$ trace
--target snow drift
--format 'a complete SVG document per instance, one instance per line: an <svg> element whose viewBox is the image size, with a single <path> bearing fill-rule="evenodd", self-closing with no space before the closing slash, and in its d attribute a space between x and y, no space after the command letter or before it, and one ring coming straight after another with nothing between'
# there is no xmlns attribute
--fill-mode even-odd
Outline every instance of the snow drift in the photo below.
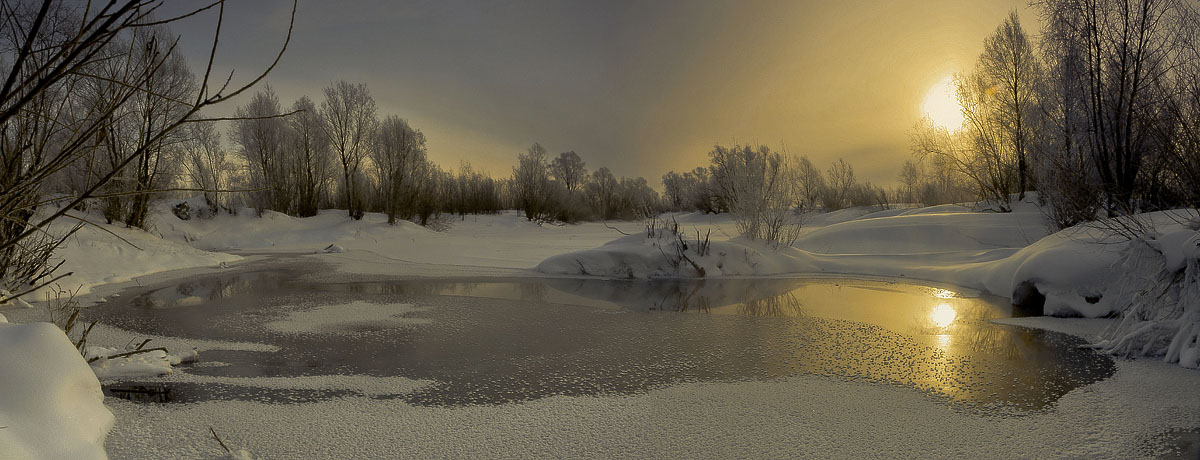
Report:
<svg viewBox="0 0 1200 460"><path fill-rule="evenodd" d="M50 323L0 324L0 386L4 392L0 400L0 448L0 459L107 459L104 448L105 437L114 424L114 417L103 404L104 397L96 376L75 347L61 330Z"/></svg>

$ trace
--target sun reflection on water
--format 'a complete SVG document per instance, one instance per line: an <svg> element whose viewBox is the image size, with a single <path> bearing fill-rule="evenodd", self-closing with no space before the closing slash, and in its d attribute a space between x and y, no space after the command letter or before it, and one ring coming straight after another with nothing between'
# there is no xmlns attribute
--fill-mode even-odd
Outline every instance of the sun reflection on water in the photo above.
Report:
<svg viewBox="0 0 1200 460"><path fill-rule="evenodd" d="M951 325L954 321L957 315L957 313L954 308L947 303L940 303L930 313L930 320L937 328L945 328Z"/></svg>
<svg viewBox="0 0 1200 460"><path fill-rule="evenodd" d="M938 289L934 294L935 297L943 299L950 299L956 297L958 294L953 291L942 289Z"/></svg>

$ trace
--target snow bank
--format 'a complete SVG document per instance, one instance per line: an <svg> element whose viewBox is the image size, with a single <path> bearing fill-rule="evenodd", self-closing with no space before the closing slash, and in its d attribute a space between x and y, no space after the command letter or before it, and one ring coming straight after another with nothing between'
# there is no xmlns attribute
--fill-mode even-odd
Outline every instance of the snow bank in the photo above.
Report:
<svg viewBox="0 0 1200 460"><path fill-rule="evenodd" d="M103 404L104 399L98 380L71 342L61 330L49 323L0 324L0 406L0 459L107 459L104 449L105 437L114 424L114 417Z"/></svg>
<svg viewBox="0 0 1200 460"><path fill-rule="evenodd" d="M537 271L549 274L595 276L610 278L639 279L738 276L758 276L811 271L817 268L806 254L793 248L774 248L762 242L741 238L724 241L710 241L706 249L694 237L660 230L653 238L644 233L621 237L596 249L573 252L550 257L536 267Z"/></svg>
<svg viewBox="0 0 1200 460"><path fill-rule="evenodd" d="M1123 312L1122 322L1104 333L1104 339L1096 345L1106 352L1129 356L1161 356L1164 361L1190 368L1200 368L1200 234L1197 230L1200 222L1195 222L1166 233L1149 235L1134 240L1123 250L1121 266L1127 269L1126 276L1118 283L1121 287L1117 301L1128 306Z"/></svg>
<svg viewBox="0 0 1200 460"><path fill-rule="evenodd" d="M86 294L99 285L129 281L136 277L165 271L188 268L221 266L242 259L237 255L209 252L195 248L182 241L172 241L151 233L118 225L97 224L84 226L55 251L54 259L66 261L57 273L73 273L57 282L60 289L72 291L77 295ZM60 219L49 227L50 233L65 233L75 224L73 219ZM54 292L50 287L36 294L36 300L46 300L53 297ZM154 220L177 219L172 215L155 214ZM102 218L91 215L93 222L103 222Z"/></svg>
<svg viewBox="0 0 1200 460"><path fill-rule="evenodd" d="M856 218L807 231L790 247L775 249L762 243L739 238L712 242L707 254L700 254L693 231L682 224L682 240L672 233L650 237L645 233L620 238L596 248L557 255L540 262L536 270L545 274L618 278L671 278L805 274L811 273L899 277L956 285L1022 301L1033 299L1047 315L1101 317L1120 312L1129 302L1122 295L1129 269L1119 263L1128 244L1113 237L1113 232L1097 228L1075 228L1048 235L1042 214L1031 204L1019 203L1011 213L977 212L955 205L873 213L844 210L829 219ZM1169 230L1180 226L1178 217L1159 212L1141 217L1163 233L1164 244L1177 245L1187 238ZM1170 266L1181 266L1181 250L1166 251Z"/></svg>
<svg viewBox="0 0 1200 460"><path fill-rule="evenodd" d="M260 219L252 210L244 209L237 216L222 212L211 218L182 220L160 209L155 229L166 239L183 243L208 251L247 251L315 254L339 265L339 271L359 273L387 273L400 265L429 264L445 266L526 269L552 255L598 246L620 234L599 222L574 225L540 225L512 212L495 215L468 216L452 219L449 230L438 232L404 220L390 226L382 213L368 213L360 220L350 220L342 210L323 210L313 217L297 218L266 210ZM630 232L643 226L638 222L609 222L608 225ZM167 202L158 206L166 210Z"/></svg>

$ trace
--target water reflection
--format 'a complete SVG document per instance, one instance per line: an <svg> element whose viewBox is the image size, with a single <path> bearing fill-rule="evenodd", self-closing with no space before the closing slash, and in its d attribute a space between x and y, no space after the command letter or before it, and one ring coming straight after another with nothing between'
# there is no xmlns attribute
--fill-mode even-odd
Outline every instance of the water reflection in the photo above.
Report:
<svg viewBox="0 0 1200 460"><path fill-rule="evenodd" d="M944 329L951 325L957 315L957 313L953 307L946 303L939 303L930 313L929 318L936 327Z"/></svg>
<svg viewBox="0 0 1200 460"><path fill-rule="evenodd" d="M824 375L910 386L954 401L978 405L1001 404L1027 409L1043 408L1070 390L1112 375L1112 360L1076 346L1079 340L1064 335L989 323L990 319L1012 316L1011 308L1001 299L965 296L948 290L883 282L827 280L754 279L618 281L587 279L547 279L401 280L339 283L325 282L311 272L295 270L235 272L146 289L87 312L92 317L130 330L150 334L272 343L283 349L277 353L211 351L206 357L231 364L223 367L193 368L189 372L231 377L360 374L434 380L439 384L400 397L414 404L447 405L504 403L561 395L626 394L683 382L769 379L798 374ZM421 325L405 328L379 327L301 336L278 333L264 326L296 310L354 302L419 304ZM208 394L193 387L191 395Z"/></svg>

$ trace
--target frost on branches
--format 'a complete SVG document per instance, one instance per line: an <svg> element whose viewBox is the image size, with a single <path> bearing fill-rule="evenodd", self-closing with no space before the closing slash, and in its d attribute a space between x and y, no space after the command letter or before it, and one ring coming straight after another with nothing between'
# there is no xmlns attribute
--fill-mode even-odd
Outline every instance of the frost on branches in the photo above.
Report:
<svg viewBox="0 0 1200 460"><path fill-rule="evenodd" d="M1123 296L1119 303L1127 305L1120 322L1105 331L1097 347L1105 352L1125 356L1161 356L1164 361L1189 368L1200 368L1200 249L1200 234L1194 221L1184 230L1158 235L1140 237L1131 240L1119 263L1125 270Z"/></svg>

